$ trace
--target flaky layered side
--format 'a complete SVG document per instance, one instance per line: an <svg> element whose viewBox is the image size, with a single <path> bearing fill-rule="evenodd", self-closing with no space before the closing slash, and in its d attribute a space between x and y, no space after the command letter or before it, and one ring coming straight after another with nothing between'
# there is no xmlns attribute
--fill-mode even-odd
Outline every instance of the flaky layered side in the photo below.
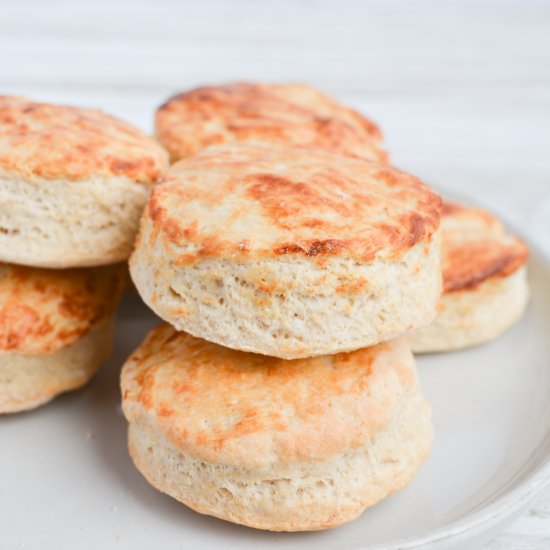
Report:
<svg viewBox="0 0 550 550"><path fill-rule="evenodd" d="M430 451L432 432L429 407L420 392L413 358L404 338L351 353L291 361L233 351L176 331L167 324L153 330L122 368L121 381L124 413L129 422L129 446L134 463L152 485L198 511L256 528L288 531L325 529L353 520L362 510L406 485Z"/></svg>
<svg viewBox="0 0 550 550"><path fill-rule="evenodd" d="M0 96L0 260L44 267L78 267L114 263L127 259L131 251L141 214L151 186L160 176L167 165L167 154L156 142L129 125L98 111L33 102L24 98Z"/></svg>
<svg viewBox="0 0 550 550"><path fill-rule="evenodd" d="M442 222L442 242L443 292L437 317L431 325L415 330L409 337L414 352L433 352L460 349L489 341L497 337L513 325L523 315L529 295L525 262L528 256L527 246L517 237L507 234L505 228L497 218L484 209L448 202L444 204Z"/></svg>
<svg viewBox="0 0 550 550"><path fill-rule="evenodd" d="M382 135L378 127L370 120L319 91L304 84L285 84L238 83L226 85L202 87L179 94L171 98L158 109L156 116L156 132L160 142L169 150L173 162L193 155L206 147L216 144L255 141L299 147L313 147L379 162L387 162L387 155L382 146Z"/></svg>
<svg viewBox="0 0 550 550"><path fill-rule="evenodd" d="M441 289L438 236L440 198L414 177L384 166L312 150L306 152L257 144L209 148L190 160L177 163L154 190L142 219L140 234L130 264L131 275L142 298L159 315L179 329L229 347L291 359L360 348L382 341L432 321Z"/></svg>
<svg viewBox="0 0 550 550"><path fill-rule="evenodd" d="M156 246L146 252L139 246L133 257L132 277L144 301L162 318L168 321L178 329L231 348L289 359L347 351L369 346L397 336L411 328L431 324L436 313L442 284L439 269L439 239L433 238L427 243L420 243L404 254L398 264L382 260L361 264L347 258L329 258L320 266L295 258L270 259L239 263L228 260L205 260L189 267L166 268L162 248ZM147 239L151 234L146 223L142 225L143 238Z"/></svg>
<svg viewBox="0 0 550 550"><path fill-rule="evenodd" d="M131 254L140 219L149 193L149 187L134 182L126 178L96 179L85 182L76 182L64 180L27 180L4 177L0 174L0 241L1 257L4 261L51 268L79 267L111 264L126 260Z"/></svg>

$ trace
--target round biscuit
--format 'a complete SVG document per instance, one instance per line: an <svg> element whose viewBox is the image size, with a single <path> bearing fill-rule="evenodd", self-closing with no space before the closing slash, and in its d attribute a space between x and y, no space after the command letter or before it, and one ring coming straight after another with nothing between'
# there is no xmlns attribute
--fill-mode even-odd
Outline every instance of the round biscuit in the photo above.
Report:
<svg viewBox="0 0 550 550"><path fill-rule="evenodd" d="M168 164L168 155L155 141L128 124L99 111L35 102L20 97L0 96L0 260L39 267L79 267L114 263L127 259L131 252L140 217L152 184L158 179Z"/></svg>
<svg viewBox="0 0 550 550"><path fill-rule="evenodd" d="M280 531L323 530L353 520L365 509L407 484L430 452L432 433L430 409L420 391L413 356L404 338L348 353L290 361L230 350L177 331L165 323L154 329L124 365L121 376L124 413L129 423L129 449L136 466L152 485L197 511L256 528Z"/></svg>
<svg viewBox="0 0 550 550"><path fill-rule="evenodd" d="M142 298L158 315L178 329L232 348L290 359L357 349L390 339L412 328L431 323L435 315L441 284L438 231L441 198L415 178L390 167L317 150L304 150L250 143L212 147L172 166L161 183L154 188L142 219L140 232L130 264L131 275Z"/></svg>
<svg viewBox="0 0 550 550"><path fill-rule="evenodd" d="M227 85L202 87L178 94L167 101L156 112L156 132L160 142L169 150L173 162L191 156L209 145L253 141L260 141L297 147L315 147L346 155L382 162L387 162L387 155L382 146L382 135L378 127L371 121L357 112L340 104L325 94L309 86L302 84L235 83Z"/></svg>

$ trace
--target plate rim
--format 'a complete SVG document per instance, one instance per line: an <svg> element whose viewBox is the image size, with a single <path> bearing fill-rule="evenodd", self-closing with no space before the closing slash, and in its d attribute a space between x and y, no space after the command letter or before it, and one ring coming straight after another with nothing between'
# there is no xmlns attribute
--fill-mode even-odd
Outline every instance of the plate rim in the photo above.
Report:
<svg viewBox="0 0 550 550"><path fill-rule="evenodd" d="M357 550L390 550L394 549L405 550L425 547L446 541L452 538L456 538L479 529L485 525L489 527L501 522L526 506L550 484L550 455L548 455L538 467L512 489L497 497L489 504L474 512L468 513L460 519L454 520L443 526L428 530L417 535L412 535L387 543L358 547Z"/></svg>
<svg viewBox="0 0 550 550"><path fill-rule="evenodd" d="M385 543L357 547L355 550L404 550L424 548L453 539L457 539L480 530L483 526L487 526L487 531L492 526L500 524L515 513L521 511L525 507L550 484L550 452L546 457L528 474L511 489L496 497L491 502L477 510L466 514L441 526ZM541 261L550 271L550 256L541 247L528 237L495 208L486 205L484 201L467 197L438 185L431 185L441 196L468 204L480 206L496 214L506 227L511 228L529 247L529 257ZM550 429L543 440L550 439Z"/></svg>

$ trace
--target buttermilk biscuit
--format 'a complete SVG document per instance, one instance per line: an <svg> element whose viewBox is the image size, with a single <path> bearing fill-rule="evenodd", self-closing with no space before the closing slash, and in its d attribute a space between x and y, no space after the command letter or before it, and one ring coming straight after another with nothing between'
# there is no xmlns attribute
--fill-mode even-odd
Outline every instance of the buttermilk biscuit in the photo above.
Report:
<svg viewBox="0 0 550 550"><path fill-rule="evenodd" d="M140 233L130 264L131 275L141 296L154 311L177 329L232 348L289 359L347 351L379 343L414 327L430 323L435 317L441 282L438 231L441 199L415 178L389 167L320 151L250 144L214 146L187 160L176 163L152 193L142 220Z"/></svg>
<svg viewBox="0 0 550 550"><path fill-rule="evenodd" d="M120 266L84 269L50 270L5 264L0 264L0 413L16 412L36 407L48 401L60 393L82 386L89 380L110 353L113 333L114 313L121 289L123 271Z"/></svg>
<svg viewBox="0 0 550 550"><path fill-rule="evenodd" d="M410 342L414 352L431 352L458 349L482 343L496 338L518 320L525 308L528 297L525 263L528 255L528 248L519 238L507 234L501 222L484 209L445 202L443 210L442 223L442 260L444 292L441 300L439 314L431 325L413 331L410 335Z"/></svg>
<svg viewBox="0 0 550 550"><path fill-rule="evenodd" d="M262 141L297 146L315 147L344 154L383 162L387 161L387 155L382 146L382 134L374 123L358 113L342 105L321 92L303 84L262 84L238 83L222 86L201 87L178 95L170 99L158 109L156 117L156 132L159 139L169 152L173 161L185 158L212 144L231 143L247 141Z"/></svg>
<svg viewBox="0 0 550 550"><path fill-rule="evenodd" d="M0 260L21 264L45 267L65 267L107 264L127 259L130 254L142 211L152 183L160 176L168 161L166 152L153 140L127 124L98 111L32 102L24 98L0 96Z"/></svg>
<svg viewBox="0 0 550 550"><path fill-rule="evenodd" d="M423 397L417 380L414 359L404 337L351 353L290 361L230 350L180 332L165 324L155 328L124 365L121 376L124 413L129 423L129 449L136 466L153 486L199 512L256 528L280 531L316 530L334 527L354 519L366 508L405 486L430 452L432 433L429 407Z"/></svg>

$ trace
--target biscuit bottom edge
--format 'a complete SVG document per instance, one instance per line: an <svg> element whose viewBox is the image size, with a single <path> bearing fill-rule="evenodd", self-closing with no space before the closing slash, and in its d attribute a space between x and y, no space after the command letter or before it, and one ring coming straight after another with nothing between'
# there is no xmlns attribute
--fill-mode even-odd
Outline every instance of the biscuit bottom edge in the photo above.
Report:
<svg viewBox="0 0 550 550"><path fill-rule="evenodd" d="M529 297L529 289L527 279L527 269L524 265L512 274L505 277L492 278L484 282L477 288L447 293L442 296L439 313L432 324L412 331L407 337L412 350L415 354L451 351L469 348L489 342L497 338L513 326L522 316L525 311Z"/></svg>
<svg viewBox="0 0 550 550"><path fill-rule="evenodd" d="M306 461L274 464L268 468L253 469L208 462L182 452L146 417L129 424L128 441L130 454L137 468L152 486L176 499L197 512L258 529L276 531L311 531L332 528L354 520L366 509L407 485L430 452L432 437L430 409L417 384L403 398L386 430L371 440L367 445L338 454L325 461Z"/></svg>
<svg viewBox="0 0 550 550"><path fill-rule="evenodd" d="M83 337L70 345L54 353L47 355L30 355L11 353L0 355L0 414L22 412L36 408L48 402L61 393L77 389L85 385L95 374L111 353L114 331L114 317L98 323Z"/></svg>

